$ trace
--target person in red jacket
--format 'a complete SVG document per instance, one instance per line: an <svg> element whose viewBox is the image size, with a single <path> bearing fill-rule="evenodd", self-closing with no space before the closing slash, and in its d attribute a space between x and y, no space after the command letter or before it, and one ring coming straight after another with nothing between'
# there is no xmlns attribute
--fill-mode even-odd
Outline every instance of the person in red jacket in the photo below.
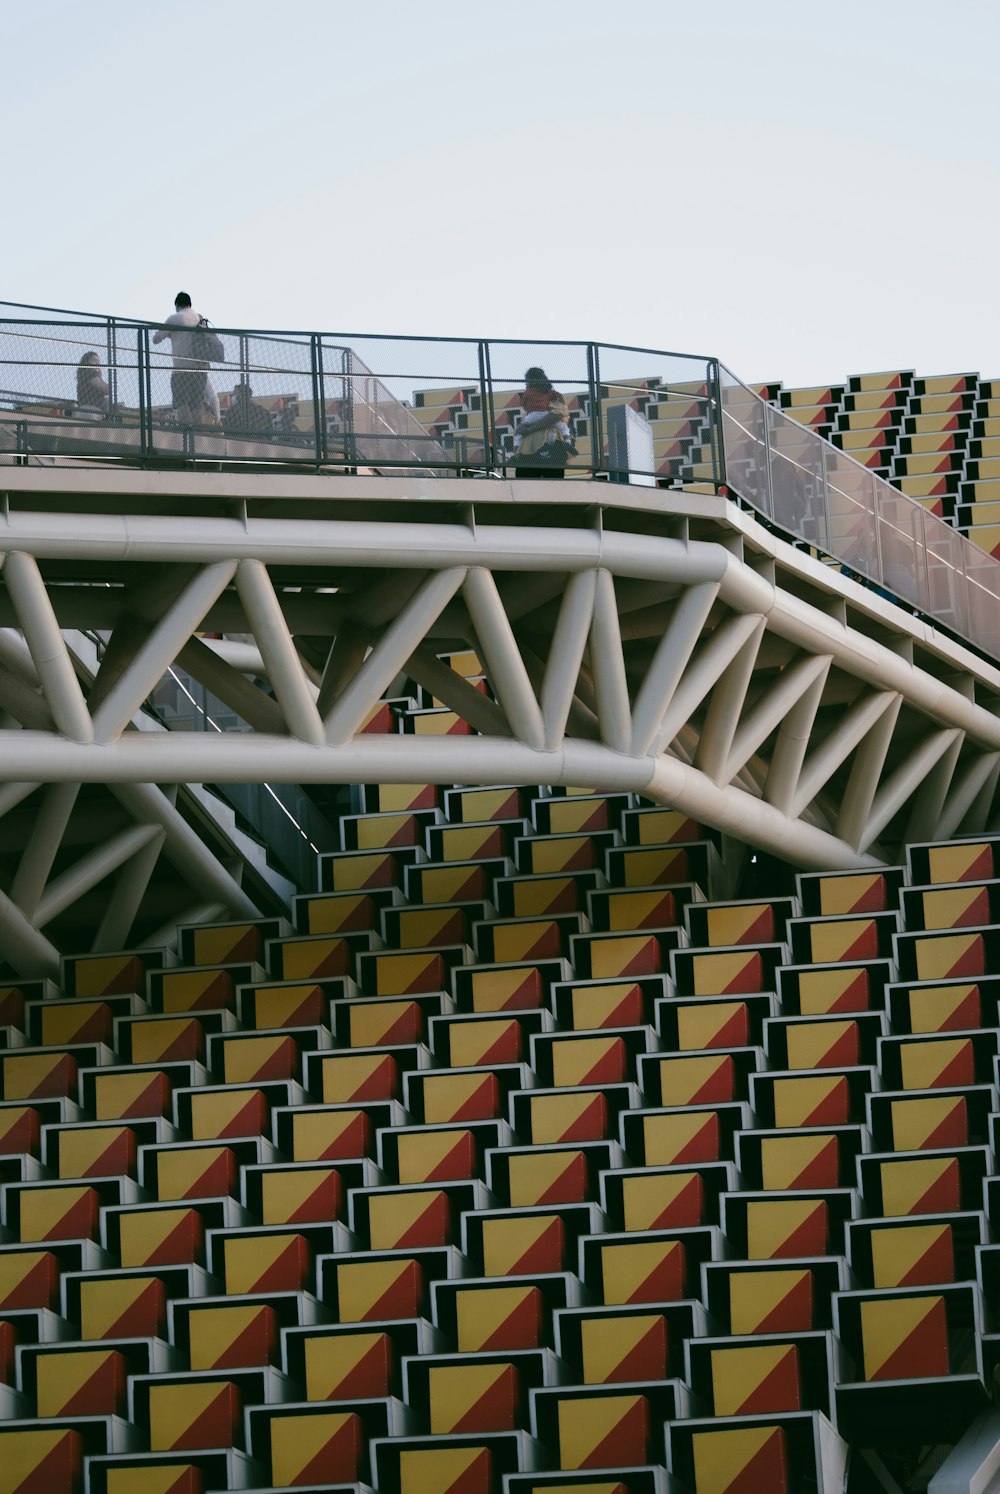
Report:
<svg viewBox="0 0 1000 1494"><path fill-rule="evenodd" d="M553 386L542 368L534 366L526 370L525 385L521 398L523 413L515 441L515 476L519 478L560 478L564 476L566 455L575 453L566 419L567 407L565 399Z"/></svg>

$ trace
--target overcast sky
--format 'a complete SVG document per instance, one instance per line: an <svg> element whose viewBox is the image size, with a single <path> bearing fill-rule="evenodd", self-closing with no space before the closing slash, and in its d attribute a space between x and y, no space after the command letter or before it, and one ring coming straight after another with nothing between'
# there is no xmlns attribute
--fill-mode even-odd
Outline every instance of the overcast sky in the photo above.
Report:
<svg viewBox="0 0 1000 1494"><path fill-rule="evenodd" d="M837 0L836 5L726 0L577 0L568 6L531 0L233 0L0 0L2 299L160 319L181 287L218 326L599 340L718 355L743 377L796 384L840 380L849 372L912 366L925 373L973 370L1000 377L1000 334L995 267L1000 191L995 79L1000 60L1000 3L990 0Z"/></svg>

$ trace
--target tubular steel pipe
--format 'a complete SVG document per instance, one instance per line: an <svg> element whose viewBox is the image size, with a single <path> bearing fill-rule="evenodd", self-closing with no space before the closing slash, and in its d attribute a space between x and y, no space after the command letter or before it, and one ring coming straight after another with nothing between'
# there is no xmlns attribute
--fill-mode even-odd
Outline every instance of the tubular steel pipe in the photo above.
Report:
<svg viewBox="0 0 1000 1494"><path fill-rule="evenodd" d="M887 781L878 790L871 805L863 833L859 842L859 849L866 850L878 837L894 815L925 780L942 757L960 737L958 730L954 728L936 732L926 741L918 746L908 759L892 772Z"/></svg>
<svg viewBox="0 0 1000 1494"><path fill-rule="evenodd" d="M667 709L695 648L719 591L718 583L705 582L688 588L677 602L666 629L658 643L653 657L637 695L633 713L632 752L641 754L649 751L658 737Z"/></svg>
<svg viewBox="0 0 1000 1494"><path fill-rule="evenodd" d="M597 573L593 571L583 571L573 575L566 586L542 679L540 695L542 713L545 729L545 748L555 750L562 744L573 704L579 674L593 616Z"/></svg>
<svg viewBox="0 0 1000 1494"><path fill-rule="evenodd" d="M157 782L401 782L601 784L607 792L630 791L684 808L685 812L800 865L819 868L879 865L876 857L859 854L840 839L783 813L733 786L719 786L690 766L662 757L629 758L600 744L567 740L558 752L539 751L509 739L480 737L365 736L340 747L317 748L291 739L237 734L188 739L181 734L129 734L108 745L83 745L21 731L9 750L12 769L23 777L30 761L49 781L104 781L131 809L140 818L152 819L147 800L150 778ZM235 916L249 916L250 903L188 827L181 822L195 846L167 842L164 853L190 875L192 886L205 893L210 882Z"/></svg>
<svg viewBox="0 0 1000 1494"><path fill-rule="evenodd" d="M855 702L843 715L821 744L810 753L800 774L791 810L793 815L800 814L816 796L828 780L878 722L886 711L898 705L898 697L890 692L868 693Z"/></svg>
<svg viewBox="0 0 1000 1494"><path fill-rule="evenodd" d="M22 854L10 891L13 902L29 917L33 917L42 895L79 793L80 787L78 783L51 784L46 791L29 839Z"/></svg>
<svg viewBox="0 0 1000 1494"><path fill-rule="evenodd" d="M758 624L721 676L714 690L708 707L695 761L697 766L715 781L727 781L726 767L746 699L765 626L765 618L760 618Z"/></svg>
<svg viewBox="0 0 1000 1494"><path fill-rule="evenodd" d="M301 740L318 747L324 740L323 724L267 571L260 561L242 559L236 571L236 585L268 671L268 676L290 731Z"/></svg>
<svg viewBox="0 0 1000 1494"><path fill-rule="evenodd" d="M541 748L546 740L542 716L492 573L479 568L471 568L464 579L463 592L491 682L515 735L532 747Z"/></svg>
<svg viewBox="0 0 1000 1494"><path fill-rule="evenodd" d="M94 713L94 732L98 739L108 740L120 734L187 642L209 606L228 584L235 570L235 562L225 560L201 569L184 588L177 599L124 666Z"/></svg>
<svg viewBox="0 0 1000 1494"><path fill-rule="evenodd" d="M3 573L48 705L58 730L71 739L83 743L93 741L94 729L84 696L37 563L32 557L15 551L8 554Z"/></svg>
<svg viewBox="0 0 1000 1494"><path fill-rule="evenodd" d="M762 619L754 615L737 613L722 622L693 656L690 666L671 699L655 739L655 748L659 753L665 750L682 727L761 624Z"/></svg>
<svg viewBox="0 0 1000 1494"><path fill-rule="evenodd" d="M405 665L413 650L465 580L464 567L434 573L427 579L385 631L352 680L345 687L326 717L325 724L327 742L338 746L349 741L360 728L368 712L380 699L385 688Z"/></svg>
<svg viewBox="0 0 1000 1494"><path fill-rule="evenodd" d="M990 752L982 754L963 770L957 783L953 785L934 832L934 838L946 840L957 834L960 826L981 792L989 782L991 777L1000 773L1000 752Z"/></svg>
<svg viewBox="0 0 1000 1494"><path fill-rule="evenodd" d="M269 563L322 567L398 568L401 572L461 565L480 565L490 569L556 570L568 574L600 565L623 577L664 581L686 587L710 580L720 583L720 601L737 611L754 611L767 617L768 628L805 651L831 653L835 664L878 688L900 690L916 707L947 717L977 739L1000 746L1000 720L937 677L918 668L885 645L765 579L717 543L572 529L483 525L474 532L460 525L264 519L163 518L132 514L127 520L105 515L73 516L14 512L0 528L0 537L6 528L21 549L45 558L205 563L206 558L267 559ZM998 671L962 650L961 665L995 681ZM841 591L815 566L817 585L822 579L835 596Z"/></svg>
<svg viewBox="0 0 1000 1494"><path fill-rule="evenodd" d="M734 735L723 776L727 782L737 773L768 736L783 723L794 706L819 678L825 680L829 672L830 656L815 655L801 658L784 669L775 685L763 695L759 701L746 712Z"/></svg>
<svg viewBox="0 0 1000 1494"><path fill-rule="evenodd" d="M106 773L98 773L93 781L106 782L117 799L137 821L158 825L166 832L163 853L188 880L190 887L208 902L221 903L232 917L259 917L261 912L156 784L212 782L212 773L205 773L203 764L201 773L188 771L175 776L171 771L154 773L156 782L150 782L148 777L127 775L116 781ZM179 744L179 734L164 733L131 733L105 748L93 746L85 750L97 752L102 758L109 754L115 755L127 740L126 755L157 743L156 756L162 756L165 765ZM250 781L263 782L275 779L272 773L262 770ZM210 740L208 734L199 734L203 741Z"/></svg>
<svg viewBox="0 0 1000 1494"><path fill-rule="evenodd" d="M897 695L888 698L887 707L865 736L854 753L837 820L837 833L852 845L860 847L891 744L901 705L901 698Z"/></svg>
<svg viewBox="0 0 1000 1494"><path fill-rule="evenodd" d="M617 752L627 753L632 733L631 710L613 576L604 569L597 571L593 619L591 629L590 663L593 678L597 717L602 741Z"/></svg>
<svg viewBox="0 0 1000 1494"><path fill-rule="evenodd" d="M53 979L59 979L61 961L58 949L29 922L29 918L0 890L0 943L3 947L5 960L21 975L47 976Z"/></svg>
<svg viewBox="0 0 1000 1494"><path fill-rule="evenodd" d="M153 824L140 824L129 827L77 861L49 884L39 902L33 918L36 925L40 929L156 839L163 839L163 829Z"/></svg>

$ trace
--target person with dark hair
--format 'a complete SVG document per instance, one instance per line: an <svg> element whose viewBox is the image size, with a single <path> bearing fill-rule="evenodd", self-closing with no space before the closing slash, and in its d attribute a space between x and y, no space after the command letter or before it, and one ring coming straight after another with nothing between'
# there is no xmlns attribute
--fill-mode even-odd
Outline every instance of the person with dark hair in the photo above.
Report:
<svg viewBox="0 0 1000 1494"><path fill-rule="evenodd" d="M76 398L77 414L92 418L106 416L109 412L109 387L101 372L99 356L96 351L89 351L83 355L77 367L76 378Z"/></svg>
<svg viewBox="0 0 1000 1494"><path fill-rule="evenodd" d="M270 412L263 406L253 400L253 390L247 381L241 381L235 385L230 406L222 415L222 425L228 435L242 436L270 434L273 428Z"/></svg>
<svg viewBox="0 0 1000 1494"><path fill-rule="evenodd" d="M521 398L522 407L527 415L547 411L549 399L553 391L553 386L542 368L537 366L528 367L525 376L525 389Z"/></svg>
<svg viewBox="0 0 1000 1494"><path fill-rule="evenodd" d="M219 424L218 399L206 373L207 364L195 356L193 329L198 327L204 318L192 307L191 296L182 290L175 298L175 311L152 337L154 346L169 339L173 358L173 371L171 375L171 389L172 401L178 422L183 425L204 424L206 411L212 424Z"/></svg>
<svg viewBox="0 0 1000 1494"><path fill-rule="evenodd" d="M515 477L520 478L551 479L564 477L567 456L576 454L567 420L567 405L565 399L553 386L542 368L532 365L525 373L525 388L520 399L523 413L515 438Z"/></svg>

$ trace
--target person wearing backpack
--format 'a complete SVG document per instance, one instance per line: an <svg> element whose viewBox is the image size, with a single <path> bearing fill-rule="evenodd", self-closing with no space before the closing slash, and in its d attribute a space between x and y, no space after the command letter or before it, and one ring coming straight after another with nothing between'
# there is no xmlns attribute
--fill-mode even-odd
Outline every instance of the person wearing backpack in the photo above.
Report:
<svg viewBox="0 0 1000 1494"><path fill-rule="evenodd" d="M225 353L221 340L192 305L190 296L182 290L175 298L175 311L152 337L154 346L169 339L173 360L171 383L172 402L178 424L197 425L207 423L219 425L219 408L218 397L208 378L207 369L212 361L223 361Z"/></svg>

